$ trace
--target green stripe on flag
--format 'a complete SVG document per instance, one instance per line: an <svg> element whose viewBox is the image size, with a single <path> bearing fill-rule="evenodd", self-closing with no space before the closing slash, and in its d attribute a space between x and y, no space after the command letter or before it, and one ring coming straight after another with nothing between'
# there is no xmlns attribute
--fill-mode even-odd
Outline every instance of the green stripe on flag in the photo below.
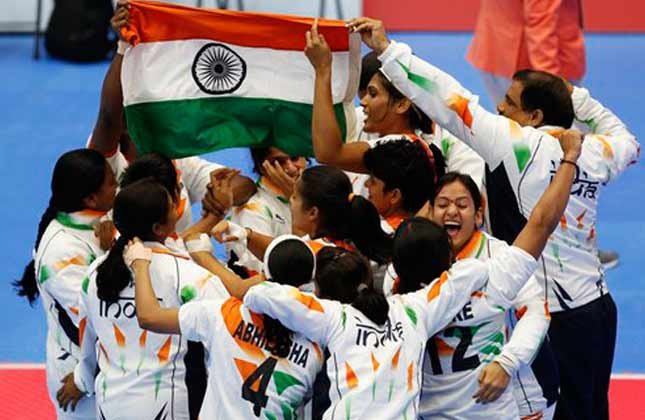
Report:
<svg viewBox="0 0 645 420"><path fill-rule="evenodd" d="M140 153L159 152L171 158L188 157L226 148L258 146L275 146L291 156L313 156L311 136L312 105L265 98L251 98L225 97L223 98L204 98L143 103L127 106L125 110L129 132ZM341 129L342 139L347 134L347 125L342 104L335 104L334 110Z"/></svg>

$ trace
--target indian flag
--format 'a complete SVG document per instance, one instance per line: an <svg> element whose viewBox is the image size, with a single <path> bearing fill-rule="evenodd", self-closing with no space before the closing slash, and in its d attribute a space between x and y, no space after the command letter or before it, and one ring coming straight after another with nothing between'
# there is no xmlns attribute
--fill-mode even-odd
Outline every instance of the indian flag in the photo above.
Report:
<svg viewBox="0 0 645 420"><path fill-rule="evenodd" d="M220 10L208 10L154 2L131 1L130 26L123 33L133 46L125 54L122 69L123 96L129 133L141 153L156 151L173 158L191 156L225 148L273 145L292 155L312 156L311 127L314 81L314 71L304 53L306 31L310 29L314 19L293 16ZM330 46L333 55L332 92L336 116L344 136L354 124L353 98L356 94L360 70L360 40L357 34L350 34L343 21L319 20L319 29Z"/></svg>

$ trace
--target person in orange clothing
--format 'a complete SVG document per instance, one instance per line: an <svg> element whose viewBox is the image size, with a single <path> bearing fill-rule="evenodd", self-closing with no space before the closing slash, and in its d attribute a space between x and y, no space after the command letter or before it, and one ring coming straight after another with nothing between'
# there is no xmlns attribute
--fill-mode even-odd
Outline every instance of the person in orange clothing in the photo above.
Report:
<svg viewBox="0 0 645 420"><path fill-rule="evenodd" d="M541 70L561 76L575 83L583 78L586 66L585 51L582 24L582 11L581 0L482 0L473 39L466 56L467 60L475 67L481 71L489 95L496 105L501 101L511 83L511 78L516 71L523 69Z"/></svg>

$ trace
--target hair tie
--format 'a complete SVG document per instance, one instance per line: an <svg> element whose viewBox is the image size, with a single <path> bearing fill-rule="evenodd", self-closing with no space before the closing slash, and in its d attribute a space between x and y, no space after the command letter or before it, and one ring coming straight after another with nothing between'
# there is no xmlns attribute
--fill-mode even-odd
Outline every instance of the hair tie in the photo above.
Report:
<svg viewBox="0 0 645 420"><path fill-rule="evenodd" d="M348 195L348 201L351 203L352 202L355 195L353 192Z"/></svg>
<svg viewBox="0 0 645 420"><path fill-rule="evenodd" d="M368 287L365 283L361 283L357 288L357 293L359 294L363 291L367 289L368 289Z"/></svg>

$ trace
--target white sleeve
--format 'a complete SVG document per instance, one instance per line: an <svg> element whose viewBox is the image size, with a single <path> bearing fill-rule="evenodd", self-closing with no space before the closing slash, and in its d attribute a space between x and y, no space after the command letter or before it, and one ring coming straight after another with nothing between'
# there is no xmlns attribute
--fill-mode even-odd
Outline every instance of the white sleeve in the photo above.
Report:
<svg viewBox="0 0 645 420"><path fill-rule="evenodd" d="M88 273L88 268L91 257L88 253L86 246L78 243L68 242L56 245L64 247L64 251L57 255L55 261L46 260L41 262L39 268L39 273L42 289L52 297L56 305L62 307L77 328L79 324L78 307L82 284Z"/></svg>
<svg viewBox="0 0 645 420"><path fill-rule="evenodd" d="M179 323L181 334L187 339L191 341L196 341L205 343L207 347L210 347L210 341L213 336L216 328L217 316L221 312L217 309L220 308L223 302L222 300L203 300L186 303L179 308Z"/></svg>
<svg viewBox="0 0 645 420"><path fill-rule="evenodd" d="M284 326L293 331L298 332L310 340L327 347L334 334L339 328L341 324L342 305L338 302L316 298L313 294L304 293L293 287L270 282L264 282L251 288L245 295L244 303L249 310L267 315L280 321Z"/></svg>
<svg viewBox="0 0 645 420"><path fill-rule="evenodd" d="M510 246L499 250L494 256L485 262L488 267L488 281L483 290L487 294L487 299L506 309L512 306L519 292L524 286L535 271L537 267L537 261L529 254L520 248L514 246Z"/></svg>
<svg viewBox="0 0 645 420"><path fill-rule="evenodd" d="M278 235L274 232L272 220L272 215L269 208L257 200L252 198L244 205L233 209L231 217L231 221L243 227L251 229L256 232L273 237ZM238 259L237 264L259 273L262 269L263 262L256 258L250 250L238 243L235 242L226 244L226 249L234 251Z"/></svg>
<svg viewBox="0 0 645 420"><path fill-rule="evenodd" d="M437 145L442 151L446 164L448 172L457 172L468 175L474 180L481 191L484 181L485 171L485 162L480 156L467 145L445 130L441 130Z"/></svg>
<svg viewBox="0 0 645 420"><path fill-rule="evenodd" d="M227 290L219 278L191 260L177 260L178 265L179 283L179 297L182 304L195 300L226 299L230 296Z"/></svg>
<svg viewBox="0 0 645 420"><path fill-rule="evenodd" d="M85 300L85 294L79 297L79 316L80 320L79 327L79 335L80 355L79 360L74 370L74 381L77 388L89 396L94 393L94 381L97 364L96 351L96 346L97 336L91 321L88 317Z"/></svg>
<svg viewBox="0 0 645 420"><path fill-rule="evenodd" d="M177 169L180 171L180 177L189 194L189 199L191 203L198 203L202 201L206 193L208 185L210 181L210 173L215 170L223 168L224 166L204 160L204 159L195 156L176 160Z"/></svg>
<svg viewBox="0 0 645 420"><path fill-rule="evenodd" d="M591 167L606 171L601 178L606 182L612 180L630 165L637 162L639 155L639 145L635 137L618 117L592 97L587 89L574 87L572 98L576 119L587 126L591 132L585 139L585 146L593 147L596 153L591 154ZM585 154L585 158L589 155Z"/></svg>
<svg viewBox="0 0 645 420"><path fill-rule="evenodd" d="M439 69L412 54L410 47L404 44L391 41L390 45L379 57L382 63L382 70L397 88L435 122L472 148L478 155L482 157L492 170L498 167L508 155L512 155L517 148L534 150L539 136L526 136L518 123L505 117L487 111L479 105L478 98L462 86L453 78Z"/></svg>
<svg viewBox="0 0 645 420"><path fill-rule="evenodd" d="M544 339L547 333L550 322L550 316L544 295L544 291L534 276L532 276L518 294L514 306L519 319L508 342L504 347L500 356L505 358L513 363L515 372L520 366L520 364L528 365L532 362Z"/></svg>
<svg viewBox="0 0 645 420"><path fill-rule="evenodd" d="M401 299L408 306L407 310L413 310L416 319L422 321L429 337L433 335L447 326L456 315L470 299L472 292L482 287L486 283L488 272L484 263L475 259L465 259L454 264L450 269L421 290L407 294L401 295Z"/></svg>

